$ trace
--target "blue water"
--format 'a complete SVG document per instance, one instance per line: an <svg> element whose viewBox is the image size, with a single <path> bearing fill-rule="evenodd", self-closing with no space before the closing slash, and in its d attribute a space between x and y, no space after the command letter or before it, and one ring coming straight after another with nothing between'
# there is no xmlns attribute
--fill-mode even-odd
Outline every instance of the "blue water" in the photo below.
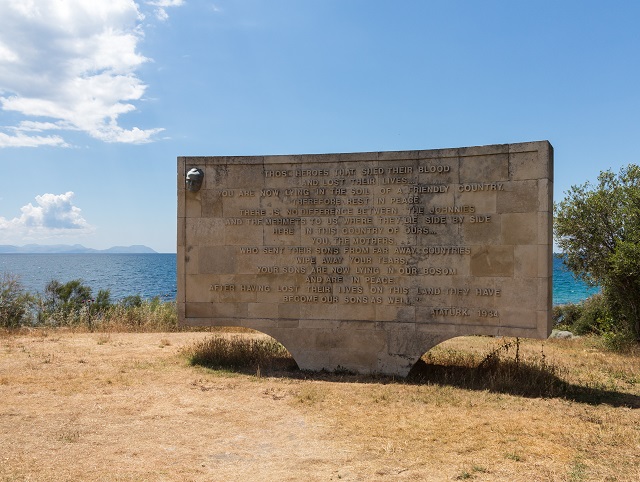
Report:
<svg viewBox="0 0 640 482"><path fill-rule="evenodd" d="M553 262L553 305L579 302L594 294L599 292L599 288L592 288L582 282L575 279L572 273L567 270L564 266L561 258L554 257Z"/></svg>
<svg viewBox="0 0 640 482"><path fill-rule="evenodd" d="M140 295L145 298L159 297L164 300L176 300L176 254L0 254L0 274L7 273L18 275L21 282L27 291L43 293L48 282L54 279L64 283L76 279L82 279L86 285L91 286L94 296L101 289L109 289L113 300L118 300L131 295Z"/></svg>
<svg viewBox="0 0 640 482"><path fill-rule="evenodd" d="M79 278L92 288L94 295L101 289L109 289L113 300L118 300L128 296L138 294L145 298L159 297L166 300L174 300L176 295L176 254L0 254L0 273L10 273L18 275L22 283L28 291L42 293L47 283L53 279L64 282ZM597 292L598 288L590 288L583 283L574 279L571 273L564 269L560 258L554 258L553 304L561 304L580 301Z"/></svg>

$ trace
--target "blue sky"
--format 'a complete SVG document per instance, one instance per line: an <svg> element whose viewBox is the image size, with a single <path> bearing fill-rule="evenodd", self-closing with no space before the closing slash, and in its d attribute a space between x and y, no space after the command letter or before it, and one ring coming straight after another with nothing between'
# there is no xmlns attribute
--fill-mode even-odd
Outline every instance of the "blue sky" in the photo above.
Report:
<svg viewBox="0 0 640 482"><path fill-rule="evenodd" d="M96 248L143 243L160 252L176 252L176 157L184 155L260 155L424 149L549 140L555 148L555 200L559 200L571 185L595 180L599 171L640 162L640 28L640 1L531 1L221 0L31 0L0 0L0 244L77 243Z"/></svg>

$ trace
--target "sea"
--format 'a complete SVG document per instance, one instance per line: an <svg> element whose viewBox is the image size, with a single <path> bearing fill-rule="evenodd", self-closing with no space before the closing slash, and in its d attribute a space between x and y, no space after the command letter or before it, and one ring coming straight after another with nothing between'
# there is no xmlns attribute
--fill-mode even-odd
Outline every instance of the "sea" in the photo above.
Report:
<svg viewBox="0 0 640 482"><path fill-rule="evenodd" d="M100 290L109 289L112 301L118 301L128 296L139 295L147 300L156 297L168 301L174 301L177 293L176 278L176 254L108 254L104 253L94 254L15 254L0 254L0 274L5 273L17 275L24 288L31 293L43 293L47 284L54 279L64 283L73 280L80 279L91 288L94 295Z"/></svg>
<svg viewBox="0 0 640 482"><path fill-rule="evenodd" d="M57 280L63 283L76 279L80 279L93 290L94 296L100 289L109 289L112 300L117 301L129 296L138 295L146 299L157 297L166 301L173 301L176 297L176 254L99 254L0 254L0 275L7 273L17 275L26 290L33 293L43 293L48 282ZM553 275L553 304L577 303L600 291L574 278L572 274L565 269L560 258L554 256Z"/></svg>

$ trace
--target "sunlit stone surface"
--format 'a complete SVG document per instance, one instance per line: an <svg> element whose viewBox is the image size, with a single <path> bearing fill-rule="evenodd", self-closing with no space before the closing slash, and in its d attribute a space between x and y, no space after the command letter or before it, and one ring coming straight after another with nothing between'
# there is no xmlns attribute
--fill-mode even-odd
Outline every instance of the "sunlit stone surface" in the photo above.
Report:
<svg viewBox="0 0 640 482"><path fill-rule="evenodd" d="M178 157L178 306L181 323L192 325L246 326L269 334L285 345L302 369L347 369L361 372L406 375L413 364L431 347L451 337L475 334L546 338L551 331L552 215L553 148L547 141L437 150L310 155L234 157ZM205 173L200 190L188 191L185 176L194 167Z"/></svg>

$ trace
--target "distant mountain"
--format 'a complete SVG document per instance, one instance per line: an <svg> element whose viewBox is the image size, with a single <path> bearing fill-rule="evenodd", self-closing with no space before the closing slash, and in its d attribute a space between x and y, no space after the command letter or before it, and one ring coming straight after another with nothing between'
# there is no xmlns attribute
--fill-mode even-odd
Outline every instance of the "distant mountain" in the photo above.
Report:
<svg viewBox="0 0 640 482"><path fill-rule="evenodd" d="M120 246L113 247L103 250L99 250L91 248L87 248L79 244L71 245L46 245L30 244L25 246L0 245L0 254L20 253L29 254L81 254L88 253L99 254L103 253L110 254L117 254L126 253L136 254L157 253L152 249L144 245Z"/></svg>

